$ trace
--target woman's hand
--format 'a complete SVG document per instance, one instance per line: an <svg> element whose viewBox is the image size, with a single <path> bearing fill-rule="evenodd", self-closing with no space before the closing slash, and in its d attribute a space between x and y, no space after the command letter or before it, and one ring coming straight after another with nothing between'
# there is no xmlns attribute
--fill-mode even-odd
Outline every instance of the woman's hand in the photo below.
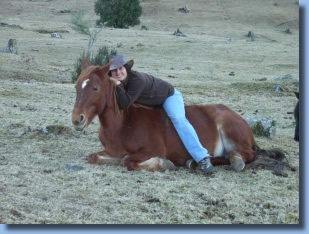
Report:
<svg viewBox="0 0 309 234"><path fill-rule="evenodd" d="M118 85L122 83L121 82L113 77L109 77L110 80L116 84L114 85Z"/></svg>

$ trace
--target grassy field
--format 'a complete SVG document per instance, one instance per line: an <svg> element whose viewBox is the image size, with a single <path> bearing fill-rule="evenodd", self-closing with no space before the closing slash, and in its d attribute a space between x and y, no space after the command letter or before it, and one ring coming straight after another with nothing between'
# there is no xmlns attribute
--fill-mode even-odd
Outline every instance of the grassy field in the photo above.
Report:
<svg viewBox="0 0 309 234"><path fill-rule="evenodd" d="M5 47L11 37L18 40L18 54L0 53L0 223L61 223L142 224L146 223L167 224L299 224L299 172L286 171L289 177L277 177L268 170L232 172L216 166L213 176L204 176L181 167L177 171L155 172L132 172L123 167L89 165L85 159L88 154L99 151L102 147L98 138L99 125L97 120L83 133L75 131L71 123L71 113L75 99L75 90L70 78L74 63L83 51L87 49L88 37L73 30L70 24L74 12L85 10L85 19L94 27L97 17L94 12L94 1L71 0L63 1L59 0L45 1L12 0L0 2L0 47ZM223 103L242 115L274 119L278 123L275 138L256 137L261 148L281 148L287 152L291 164L299 169L299 144L293 140L295 123L292 113L297 100L293 92L298 90L295 85L299 82L299 9L298 1L246 0L229 1L201 0L189 1L179 0L141 0L143 11L140 25L128 29L104 28L98 37L93 51L104 45L114 48L135 60L134 69L154 75L170 82L183 93L186 104ZM179 28L187 37L177 37L172 34ZM51 38L50 31L60 32L63 38ZM177 10L185 6L191 11L185 14ZM283 92L274 92L275 85L281 85ZM247 37L249 31L254 32L255 41ZM278 81L278 77L291 77L286 81ZM141 24L150 30L142 32ZM69 9L71 13L60 13L65 9Z"/></svg>

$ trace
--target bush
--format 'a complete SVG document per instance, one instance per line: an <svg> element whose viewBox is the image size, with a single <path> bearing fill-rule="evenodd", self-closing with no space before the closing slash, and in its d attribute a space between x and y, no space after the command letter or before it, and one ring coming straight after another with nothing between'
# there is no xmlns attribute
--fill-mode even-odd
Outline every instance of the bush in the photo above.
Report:
<svg viewBox="0 0 309 234"><path fill-rule="evenodd" d="M109 50L107 46L104 46L100 47L96 55L89 58L88 54L87 54L84 52L83 52L74 65L74 70L72 73L72 82L75 83L81 73L81 66L84 59L89 59L91 64L94 65L98 65L103 66L107 64L112 56L118 53L117 52L117 51L113 49Z"/></svg>
<svg viewBox="0 0 309 234"><path fill-rule="evenodd" d="M75 13L72 18L71 23L73 29L79 32L90 36L90 32L89 27L87 23L84 19L84 11L80 11L76 13Z"/></svg>
<svg viewBox="0 0 309 234"><path fill-rule="evenodd" d="M109 27L122 28L128 28L128 26L134 26L140 23L139 17L141 16L142 12L142 8L140 4L139 0L97 0L95 3L95 13L101 17L97 20L97 24L103 24Z"/></svg>

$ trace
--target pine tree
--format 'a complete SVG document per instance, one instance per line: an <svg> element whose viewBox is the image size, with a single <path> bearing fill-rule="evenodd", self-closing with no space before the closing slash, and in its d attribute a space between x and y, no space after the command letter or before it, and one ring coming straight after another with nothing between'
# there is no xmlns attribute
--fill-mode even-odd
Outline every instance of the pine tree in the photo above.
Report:
<svg viewBox="0 0 309 234"><path fill-rule="evenodd" d="M141 16L142 12L142 8L139 0L97 0L95 3L95 13L100 16L100 19L96 21L98 25L103 23L105 25L109 27L122 28L127 28L130 26L134 26L140 23L139 17Z"/></svg>

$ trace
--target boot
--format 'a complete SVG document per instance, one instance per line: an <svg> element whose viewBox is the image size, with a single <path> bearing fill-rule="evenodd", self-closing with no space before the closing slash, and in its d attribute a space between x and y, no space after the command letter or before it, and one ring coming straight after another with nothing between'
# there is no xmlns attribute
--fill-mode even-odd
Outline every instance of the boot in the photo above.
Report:
<svg viewBox="0 0 309 234"><path fill-rule="evenodd" d="M202 160L198 162L198 163L200 167L201 172L205 173L209 173L213 171L213 165L212 165L210 157L209 156L202 159Z"/></svg>

